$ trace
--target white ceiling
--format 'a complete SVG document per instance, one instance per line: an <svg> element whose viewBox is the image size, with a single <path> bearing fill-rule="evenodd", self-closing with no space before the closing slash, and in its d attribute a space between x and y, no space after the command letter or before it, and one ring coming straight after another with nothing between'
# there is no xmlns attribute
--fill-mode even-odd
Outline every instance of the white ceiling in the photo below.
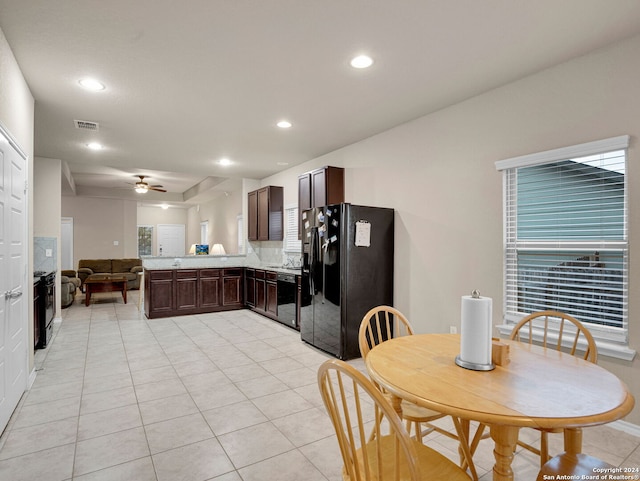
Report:
<svg viewBox="0 0 640 481"><path fill-rule="evenodd" d="M260 179L450 105L625 38L640 33L640 3L636 0L345 0L95 0L54 2L47 0L0 0L0 24L35 98L35 155L67 161L79 195L134 197L127 184L139 174L149 175L149 183L163 185L169 192L154 196L171 201L202 202L205 191L234 190L242 177ZM94 94L80 89L77 80L88 75L100 79L107 88ZM348 65L351 56L367 52L376 61L370 69L356 70ZM99 123L98 132L75 129L74 119ZM293 128L284 131L274 126L283 117L293 122ZM85 144L95 140L106 146L101 152L89 151ZM227 168L216 163L223 156L235 162Z"/></svg>

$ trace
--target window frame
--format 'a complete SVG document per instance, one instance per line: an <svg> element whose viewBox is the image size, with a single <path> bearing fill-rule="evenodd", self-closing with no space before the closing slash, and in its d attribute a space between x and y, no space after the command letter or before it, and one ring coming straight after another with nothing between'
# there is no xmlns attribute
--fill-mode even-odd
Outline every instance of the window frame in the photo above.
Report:
<svg viewBox="0 0 640 481"><path fill-rule="evenodd" d="M519 250L547 248L555 241L557 250L575 250L587 253L599 249L604 250L602 241L559 241L550 239L541 241L518 240L515 227L512 223L516 215L513 209L517 209L517 196L512 195L518 190L512 184L517 175L517 170L521 168L554 163L559 161L622 150L625 150L625 166L628 166L628 157L629 135L592 142L536 153L495 162L495 168L503 173L503 324L497 327L502 334L508 335L513 327L525 314L512 312L513 298L518 285L516 281L508 279L510 267L517 266L516 256ZM615 245L623 253L623 320L622 327L601 326L594 323L584 322L594 336L601 354L627 359L632 359L636 352L628 348L629 321L628 310L629 251L628 234L628 178L625 174L624 187L624 232L622 241L606 241L607 245Z"/></svg>

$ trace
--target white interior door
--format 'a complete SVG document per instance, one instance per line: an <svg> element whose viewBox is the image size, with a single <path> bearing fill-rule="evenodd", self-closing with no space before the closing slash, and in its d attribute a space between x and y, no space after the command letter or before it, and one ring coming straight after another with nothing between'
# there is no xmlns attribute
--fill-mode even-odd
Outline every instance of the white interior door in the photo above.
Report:
<svg viewBox="0 0 640 481"><path fill-rule="evenodd" d="M63 217L61 221L61 270L75 270L74 264L73 251L73 218L67 217Z"/></svg>
<svg viewBox="0 0 640 481"><path fill-rule="evenodd" d="M0 126L0 274L0 342L0 432L2 432L27 386L28 354L28 314L26 302L28 290L33 287L26 282L33 277L27 275L27 241L26 157L15 144L11 143L9 137Z"/></svg>
<svg viewBox="0 0 640 481"><path fill-rule="evenodd" d="M158 236L158 256L176 257L183 256L185 255L185 224L158 224L157 234Z"/></svg>

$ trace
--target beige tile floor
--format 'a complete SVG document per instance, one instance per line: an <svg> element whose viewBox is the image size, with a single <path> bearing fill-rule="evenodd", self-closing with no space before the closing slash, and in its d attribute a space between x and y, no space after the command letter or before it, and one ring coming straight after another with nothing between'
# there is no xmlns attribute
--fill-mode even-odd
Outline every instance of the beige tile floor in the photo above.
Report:
<svg viewBox="0 0 640 481"><path fill-rule="evenodd" d="M341 462L333 431L323 407L316 383L316 368L328 357L301 342L298 333L247 310L154 320L146 320L139 310L138 291L131 291L126 306L119 295L98 294L90 307L85 307L81 293L71 307L61 311L62 322L56 324L53 341L47 349L36 351L37 376L0 439L0 480L93 481L133 480L138 481L216 480L221 481L332 481L341 480ZM584 450L616 465L640 466L640 439L609 427L585 429ZM537 473L537 459L526 452L518 452L513 464L517 480L532 480ZM483 481L490 480L493 461L491 441L483 441L474 459ZM456 446L448 437L431 434L429 443L456 461ZM553 448L561 448L561 441L553 438ZM363 370L361 359L352 362Z"/></svg>

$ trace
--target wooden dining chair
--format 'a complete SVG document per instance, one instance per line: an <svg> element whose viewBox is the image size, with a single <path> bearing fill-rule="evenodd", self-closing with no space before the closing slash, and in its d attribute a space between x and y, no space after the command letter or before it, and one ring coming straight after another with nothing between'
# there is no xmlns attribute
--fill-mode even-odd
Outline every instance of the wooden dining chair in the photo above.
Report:
<svg viewBox="0 0 640 481"><path fill-rule="evenodd" d="M532 313L526 316L516 324L511 333L510 338L516 341L540 344L547 348L567 352L574 356L578 356L595 364L597 360L597 348L594 338L587 328L580 321L565 313L552 310L545 310ZM553 430L538 429L541 434L540 448L519 440L518 445L540 456L541 468L549 461L548 444L548 433L561 433L563 429Z"/></svg>
<svg viewBox="0 0 640 481"><path fill-rule="evenodd" d="M411 438L398 415L379 390L367 377L352 366L342 361L335 359L324 362L318 370L318 381L322 398L335 430L344 465L342 475L344 481L417 481L421 480L444 481L469 481L469 476L453 462L433 449ZM373 422L373 436L367 436Z"/></svg>
<svg viewBox="0 0 640 481"><path fill-rule="evenodd" d="M434 431L456 440L460 443L461 465L464 469L469 468L474 480L478 479L472 457L474 450L471 450L468 438L468 424L464 424L467 428L463 430L463 425L459 419L452 417L456 433L455 434L432 423L446 416L445 414L419 406L406 400L401 400L401 414L406 423L407 432L411 433L413 427L416 439L421 443L424 435ZM394 338L414 334L413 328L406 317L396 308L382 305L373 308L365 314L359 328L359 346L362 357L365 358L371 349L382 342ZM377 386L386 398L391 404L391 396L378 386Z"/></svg>
<svg viewBox="0 0 640 481"><path fill-rule="evenodd" d="M592 456L580 453L574 454L565 452L552 458L543 465L535 481L541 481L559 479L592 479L599 473L615 473L615 467L612 465ZM602 475L603 480L606 475Z"/></svg>

